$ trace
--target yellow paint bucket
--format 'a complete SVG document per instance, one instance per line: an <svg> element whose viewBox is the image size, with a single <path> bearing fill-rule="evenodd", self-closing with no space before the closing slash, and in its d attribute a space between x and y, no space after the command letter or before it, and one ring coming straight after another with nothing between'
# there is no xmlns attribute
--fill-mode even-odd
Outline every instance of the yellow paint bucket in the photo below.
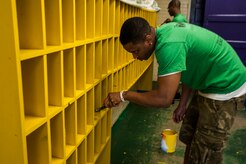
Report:
<svg viewBox="0 0 246 164"><path fill-rule="evenodd" d="M177 133L176 131L169 129L164 129L166 130L162 131L161 136L162 134L161 149L164 151L168 153L172 153L175 152L176 147Z"/></svg>

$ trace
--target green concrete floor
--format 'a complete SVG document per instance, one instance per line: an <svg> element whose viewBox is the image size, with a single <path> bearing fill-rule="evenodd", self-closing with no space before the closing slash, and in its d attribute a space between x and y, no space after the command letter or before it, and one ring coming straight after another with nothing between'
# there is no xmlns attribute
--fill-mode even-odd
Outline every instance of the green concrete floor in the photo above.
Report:
<svg viewBox="0 0 246 164"><path fill-rule="evenodd" d="M163 129L170 128L175 130L178 132L181 124L177 124L172 121L172 115L173 109L177 106L178 102L175 102L171 107L167 109L159 108L160 109L152 108L148 108L144 107L131 103L128 106L125 110L121 115L118 120L114 125L112 129L111 156L111 164L118 164L122 163L129 164L182 164L185 147L186 146L177 139L176 151L172 154L168 154L161 151L160 147L161 139L161 133ZM246 164L246 110L238 113L226 148L224 154L224 160L223 164Z"/></svg>

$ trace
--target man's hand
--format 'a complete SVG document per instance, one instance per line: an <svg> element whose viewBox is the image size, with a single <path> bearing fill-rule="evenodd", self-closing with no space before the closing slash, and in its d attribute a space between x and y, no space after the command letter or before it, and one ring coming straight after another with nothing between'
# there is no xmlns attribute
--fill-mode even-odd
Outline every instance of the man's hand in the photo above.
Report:
<svg viewBox="0 0 246 164"><path fill-rule="evenodd" d="M185 116L186 108L184 107L179 106L174 110L173 115L173 121L177 123L178 123L183 120L184 116Z"/></svg>
<svg viewBox="0 0 246 164"><path fill-rule="evenodd" d="M104 99L104 105L109 108L117 106L122 102L120 97L120 93L118 92L111 92L113 93L109 93L107 97L107 98Z"/></svg>

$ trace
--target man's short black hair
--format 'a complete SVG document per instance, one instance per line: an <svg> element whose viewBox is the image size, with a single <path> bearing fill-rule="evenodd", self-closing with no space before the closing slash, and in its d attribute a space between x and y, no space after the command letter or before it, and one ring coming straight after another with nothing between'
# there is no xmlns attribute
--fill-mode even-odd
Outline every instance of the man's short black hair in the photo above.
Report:
<svg viewBox="0 0 246 164"><path fill-rule="evenodd" d="M120 35L120 41L122 45L124 45L131 42L133 43L137 43L143 41L144 41L145 37L151 30L151 28L149 24L144 18L138 17L133 17L128 19L123 23L123 24L121 28Z"/></svg>
<svg viewBox="0 0 246 164"><path fill-rule="evenodd" d="M169 7L174 6L178 7L180 9L181 4L179 0L171 0L169 4Z"/></svg>

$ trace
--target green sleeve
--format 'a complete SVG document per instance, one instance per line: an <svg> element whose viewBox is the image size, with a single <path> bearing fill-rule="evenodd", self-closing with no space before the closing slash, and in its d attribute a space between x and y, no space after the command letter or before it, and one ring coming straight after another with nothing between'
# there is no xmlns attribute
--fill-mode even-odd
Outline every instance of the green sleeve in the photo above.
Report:
<svg viewBox="0 0 246 164"><path fill-rule="evenodd" d="M185 43L181 42L179 43L167 43L162 46L156 53L156 58L159 65L158 70L158 76L162 76L168 74L174 73L177 72L181 72L185 70L186 70L186 59L187 49L185 45Z"/></svg>

